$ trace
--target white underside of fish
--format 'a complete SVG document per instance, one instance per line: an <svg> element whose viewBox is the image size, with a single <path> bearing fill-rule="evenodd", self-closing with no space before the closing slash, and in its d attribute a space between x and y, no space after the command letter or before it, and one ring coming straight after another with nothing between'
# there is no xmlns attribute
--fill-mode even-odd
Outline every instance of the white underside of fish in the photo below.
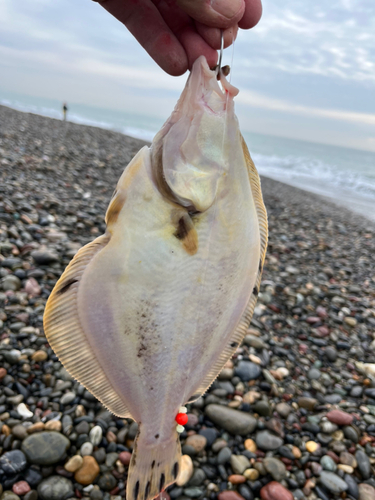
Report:
<svg viewBox="0 0 375 500"><path fill-rule="evenodd" d="M127 499L146 500L155 496L176 478L180 453L175 417L181 405L198 398L209 386L241 342L249 323L256 300L267 241L267 224L258 177L240 133L233 109L233 88L223 81L226 92L221 91L204 58L196 61L189 80L174 113L154 140L151 149L145 146L124 170L107 212L107 230L105 234L79 251L58 282L48 302L44 321L47 338L68 371L116 415L134 418L140 425L140 432L133 453L128 482Z"/></svg>

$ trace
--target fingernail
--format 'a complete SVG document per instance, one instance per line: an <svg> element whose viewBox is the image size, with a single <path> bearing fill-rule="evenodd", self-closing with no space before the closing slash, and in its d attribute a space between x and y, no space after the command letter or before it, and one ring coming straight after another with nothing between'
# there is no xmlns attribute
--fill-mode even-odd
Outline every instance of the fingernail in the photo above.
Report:
<svg viewBox="0 0 375 500"><path fill-rule="evenodd" d="M243 6L243 0L211 0L211 8L221 15L229 19L231 19L238 14L241 10Z"/></svg>

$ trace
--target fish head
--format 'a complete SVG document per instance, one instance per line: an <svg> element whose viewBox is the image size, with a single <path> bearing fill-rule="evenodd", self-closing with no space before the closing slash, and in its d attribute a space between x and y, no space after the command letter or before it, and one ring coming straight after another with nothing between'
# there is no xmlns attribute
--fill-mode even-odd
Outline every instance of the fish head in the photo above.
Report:
<svg viewBox="0 0 375 500"><path fill-rule="evenodd" d="M204 56L200 56L195 62L183 92L172 114L153 141L151 151L153 177L161 193L171 201L193 212L204 212L212 205L218 193L220 179L227 174L232 156L232 148L237 146L240 135L238 123L234 113L234 104L233 99L239 90L228 83L224 75L220 73L220 87L215 71L210 69Z"/></svg>

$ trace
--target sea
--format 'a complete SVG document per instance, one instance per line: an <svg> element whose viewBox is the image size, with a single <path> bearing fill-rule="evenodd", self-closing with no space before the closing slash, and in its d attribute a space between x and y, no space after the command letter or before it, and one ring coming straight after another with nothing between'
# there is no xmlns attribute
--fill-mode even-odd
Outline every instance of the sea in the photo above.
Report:
<svg viewBox="0 0 375 500"><path fill-rule="evenodd" d="M337 204L361 215L375 223L375 152L347 148L255 133L242 131L258 171L262 175L322 196ZM150 116L134 114L108 109L103 109L85 105L69 103L68 120L76 123L90 125L113 130L137 138L150 141L162 125L163 120ZM0 93L0 104L25 112L29 112L58 119L62 119L62 102L31 96Z"/></svg>

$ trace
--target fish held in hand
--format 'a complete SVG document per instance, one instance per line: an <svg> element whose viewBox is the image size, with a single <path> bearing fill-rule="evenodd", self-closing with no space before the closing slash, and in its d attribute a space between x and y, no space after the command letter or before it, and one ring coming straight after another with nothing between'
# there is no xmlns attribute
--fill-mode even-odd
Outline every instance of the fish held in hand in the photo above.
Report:
<svg viewBox="0 0 375 500"><path fill-rule="evenodd" d="M175 418L183 404L196 400L206 391L243 339L249 324L257 298L267 243L267 220L258 175L239 130L232 98L239 92L221 76L221 89L214 71L210 70L203 56L195 62L184 90L171 116L154 139L151 146L142 148L123 172L106 214L106 233L81 249L68 266L52 292L46 307L44 326L48 341L70 374L82 384L117 416L131 418L139 423L139 432L134 444L127 485L127 500L149 500L177 479L181 452Z"/></svg>

